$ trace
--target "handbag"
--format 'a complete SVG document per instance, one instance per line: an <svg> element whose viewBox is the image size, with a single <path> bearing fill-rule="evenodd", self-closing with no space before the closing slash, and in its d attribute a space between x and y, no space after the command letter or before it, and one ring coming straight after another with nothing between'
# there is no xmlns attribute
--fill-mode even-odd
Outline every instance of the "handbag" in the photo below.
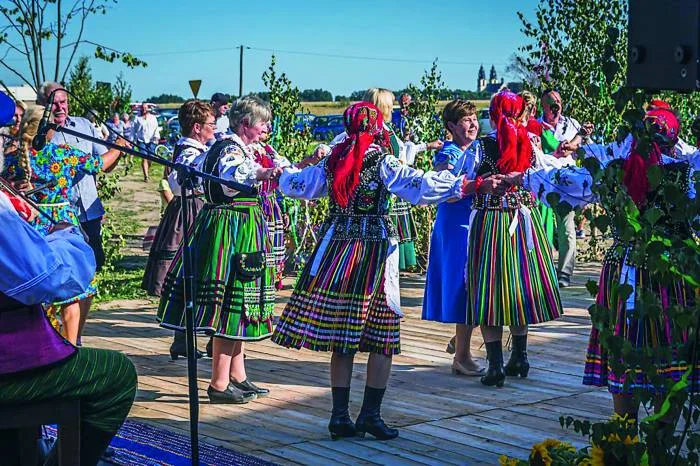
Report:
<svg viewBox="0 0 700 466"><path fill-rule="evenodd" d="M265 253L262 251L256 251L258 252L242 253L233 254L234 265L237 278L242 282L251 281L261 277L265 268Z"/></svg>

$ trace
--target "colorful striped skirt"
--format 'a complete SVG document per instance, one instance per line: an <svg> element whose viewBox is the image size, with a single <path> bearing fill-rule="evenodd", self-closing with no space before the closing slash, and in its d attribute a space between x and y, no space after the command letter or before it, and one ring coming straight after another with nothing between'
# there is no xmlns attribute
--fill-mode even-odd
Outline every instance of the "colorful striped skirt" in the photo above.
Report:
<svg viewBox="0 0 700 466"><path fill-rule="evenodd" d="M162 292L164 282L171 263L176 255L183 237L183 229L181 213L182 196L177 196L167 205L162 219L155 234L154 240L150 250L142 281L141 288L147 291L149 295L160 296ZM188 202L188 210L192 225L204 203L204 199L199 197L189 197Z"/></svg>
<svg viewBox="0 0 700 466"><path fill-rule="evenodd" d="M397 230L399 239L399 270L403 271L417 265L417 261L415 249L415 239L417 235L415 224L412 214L412 206L409 202L394 196L391 206L389 215Z"/></svg>
<svg viewBox="0 0 700 466"><path fill-rule="evenodd" d="M683 356L687 338L687 332L674 328L667 311L674 306L682 308L693 305L694 299L691 289L679 282L668 285L663 285L654 280L646 269L638 267L635 271L636 290L651 290L657 297L662 310L660 315L653 317L649 315L638 317L626 302L620 302L616 297L623 267L621 257L615 257L613 246L606 257L602 267L596 304L608 310L610 319L604 330L611 330L614 336L623 337L636 350L651 350L655 360L654 365L660 378L654 382L638 367L631 367L622 360L615 371L601 337L602 329L592 326L585 364L583 385L606 386L610 392L616 394L630 394L637 390L661 394L667 391L667 383L677 382L688 368L688 363ZM695 387L700 386L700 364L697 364L689 380L690 384L694 379Z"/></svg>
<svg viewBox="0 0 700 466"><path fill-rule="evenodd" d="M191 240L195 282L194 322L196 330L217 336L237 340L261 340L272 335L275 292L274 283L275 267L266 225L257 199L243 198L226 205L205 204L196 219ZM183 286L182 247L176 254L166 278L157 316L163 327L184 331L185 325ZM265 252L265 266L260 277L250 280L243 280L236 263L237 254Z"/></svg>
<svg viewBox="0 0 700 466"><path fill-rule="evenodd" d="M296 349L305 348L317 351L329 351L352 355L358 351L391 355L400 353L400 316L389 308L384 290L384 276L389 246L388 240L370 241L359 239L329 239L327 247L321 246L325 240L318 245L304 268L293 293L277 325L272 340L279 345Z"/></svg>
<svg viewBox="0 0 700 466"><path fill-rule="evenodd" d="M469 234L467 294L468 306L467 325L506 326L518 326L536 324L556 319L563 314L551 250L544 234L539 213L536 209L478 209L474 210ZM513 221L517 215L517 224Z"/></svg>
<svg viewBox="0 0 700 466"><path fill-rule="evenodd" d="M286 249L284 233L284 225L283 214L275 192L266 194L261 194L261 204L264 217L267 224L268 231L272 244L272 250L275 262L276 270L275 276L278 287L281 283L284 272L286 256Z"/></svg>

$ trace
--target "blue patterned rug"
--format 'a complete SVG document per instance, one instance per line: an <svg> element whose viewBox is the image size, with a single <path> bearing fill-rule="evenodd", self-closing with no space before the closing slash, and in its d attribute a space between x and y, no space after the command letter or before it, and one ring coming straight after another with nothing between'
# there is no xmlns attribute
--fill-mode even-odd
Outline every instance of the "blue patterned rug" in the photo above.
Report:
<svg viewBox="0 0 700 466"><path fill-rule="evenodd" d="M189 453L189 435L179 434L147 424L127 420L110 444L115 451L115 455L108 460L111 464L134 466L184 466L190 464ZM213 445L200 441L200 465L211 465L271 466L275 464L222 447ZM52 426L46 429L48 436L55 437L57 431Z"/></svg>

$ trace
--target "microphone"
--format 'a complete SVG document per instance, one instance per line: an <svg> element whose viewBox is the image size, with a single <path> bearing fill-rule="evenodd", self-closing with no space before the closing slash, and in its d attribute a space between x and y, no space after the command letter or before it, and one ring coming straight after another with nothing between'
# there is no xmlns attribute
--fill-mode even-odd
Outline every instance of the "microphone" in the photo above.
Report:
<svg viewBox="0 0 700 466"><path fill-rule="evenodd" d="M32 141L32 146L35 150L39 151L43 149L47 142L47 133L49 129L48 122L51 112L52 102L46 104L42 118L38 127L37 133ZM53 101L53 93L50 100Z"/></svg>

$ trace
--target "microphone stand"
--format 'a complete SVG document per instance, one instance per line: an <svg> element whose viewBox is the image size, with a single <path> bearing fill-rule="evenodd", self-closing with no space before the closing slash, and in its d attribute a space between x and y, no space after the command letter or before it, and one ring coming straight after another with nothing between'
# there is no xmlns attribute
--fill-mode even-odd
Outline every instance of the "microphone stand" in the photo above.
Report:
<svg viewBox="0 0 700 466"><path fill-rule="evenodd" d="M198 178L221 184L238 191L253 196L257 195L257 188L217 177L181 163L176 163L166 159L155 156L147 152L140 152L108 142L96 137L52 123L47 122L44 128L38 129L45 134L48 130L52 130L75 136L165 166L178 172L178 179L182 180L183 197L180 210L183 226L183 280L185 311L186 337L188 376L191 452L191 465L199 466L198 420L199 416L197 379L197 360L195 354L194 310L195 305L194 284L194 273L192 263L192 252L190 242L190 229L191 221L188 209L189 204L188 200L193 196L194 180Z"/></svg>

